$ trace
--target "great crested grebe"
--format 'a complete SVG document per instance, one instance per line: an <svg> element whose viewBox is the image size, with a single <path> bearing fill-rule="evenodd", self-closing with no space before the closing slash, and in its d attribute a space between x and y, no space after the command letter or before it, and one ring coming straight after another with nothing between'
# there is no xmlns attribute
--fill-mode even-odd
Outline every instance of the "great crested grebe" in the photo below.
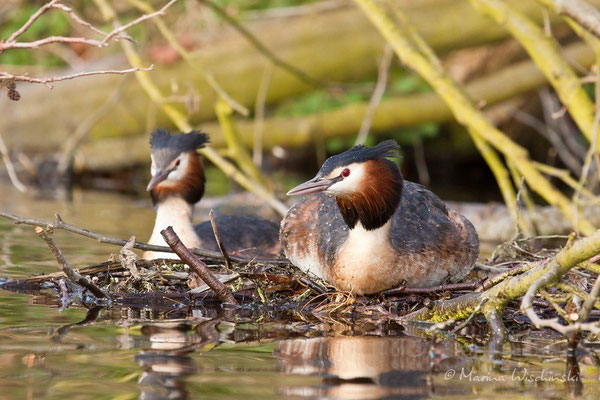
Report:
<svg viewBox="0 0 600 400"><path fill-rule="evenodd" d="M404 282L408 287L424 287L462 279L471 269L478 256L478 237L473 225L463 216L447 207L436 195L418 184L403 180L398 165L386 158L395 156L399 147L395 141L387 140L374 147L356 146L345 152L328 158L315 177L289 191L288 195L316 194L303 198L290 209L281 224L280 237L284 253L292 263L305 272L310 272L334 285L339 289L359 294L370 294L398 286Z"/></svg>
<svg viewBox="0 0 600 400"><path fill-rule="evenodd" d="M197 132L184 133L173 135L164 130L158 129L151 134L151 179L147 187L156 208L156 216L154 228L148 243L167 246L160 231L171 225L187 248L198 248L211 251L219 251L209 220L193 226L192 217L194 204L198 202L204 194L205 180L202 158L196 151L209 141L208 134ZM220 236L227 251L243 256L251 257L270 258L276 257L281 253L277 225L262 218L237 215L215 217ZM143 255L144 259L167 258L177 257L173 254L147 251Z"/></svg>

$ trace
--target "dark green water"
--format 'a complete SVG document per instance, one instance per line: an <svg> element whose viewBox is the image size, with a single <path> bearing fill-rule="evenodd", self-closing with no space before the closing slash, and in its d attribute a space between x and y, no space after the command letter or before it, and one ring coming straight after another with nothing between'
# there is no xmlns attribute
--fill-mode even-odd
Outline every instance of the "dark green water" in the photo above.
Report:
<svg viewBox="0 0 600 400"><path fill-rule="evenodd" d="M377 325L351 321L279 321L255 310L224 317L220 309L181 310L175 304L172 310L101 310L96 313L80 308L59 310L53 298L0 291L0 399L45 398L68 399L106 398L115 399L193 398L254 399L290 398L389 399L445 398L464 399L580 398L595 399L600 395L599 372L593 346L579 355L582 385L572 383L565 361L564 343L554 337L512 337L500 357L489 357L484 341L475 343L464 337L441 336L435 343L421 330L386 324ZM134 234L145 240L152 229L153 212L148 202L127 197L96 192L75 192L70 202L28 197L17 193L9 186L0 186L0 209L40 219L51 219L56 211L67 221L110 235L126 238ZM0 275L17 278L57 269L45 245L33 232L31 226L17 226L0 218ZM73 266L84 266L106 260L117 248L57 231L56 240ZM91 321L80 325L87 315Z"/></svg>

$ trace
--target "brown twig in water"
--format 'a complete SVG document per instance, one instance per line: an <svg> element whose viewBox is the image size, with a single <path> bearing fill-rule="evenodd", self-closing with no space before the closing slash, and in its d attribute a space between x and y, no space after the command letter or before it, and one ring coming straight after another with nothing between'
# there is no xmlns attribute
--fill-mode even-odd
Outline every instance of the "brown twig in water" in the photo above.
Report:
<svg viewBox="0 0 600 400"><path fill-rule="evenodd" d="M238 304L233 295L223 283L219 281L209 269L206 264L193 254L181 241L170 225L169 227L161 231L161 234L166 242L181 259L183 261L192 268L197 275L226 303L234 305Z"/></svg>
<svg viewBox="0 0 600 400"><path fill-rule="evenodd" d="M398 295L403 294L433 294L438 292L451 291L474 290L481 286L484 280L485 279L480 280L471 282L466 282L440 285L431 287L415 288L404 287L391 289L384 291L379 294L390 296Z"/></svg>
<svg viewBox="0 0 600 400"><path fill-rule="evenodd" d="M215 239L223 257L225 264L226 268L230 270L232 269L231 261L228 255L220 236L216 222L214 217L214 213L211 208L209 215L211 225L214 235Z"/></svg>
<svg viewBox="0 0 600 400"><path fill-rule="evenodd" d="M29 218L21 217L4 211L0 211L0 216L12 220L17 224L23 224L35 226L42 226L44 227L51 226L55 229L59 229L67 231L96 240L101 243L123 246L128 242L126 240L110 237L64 222L60 216L56 214L56 222L51 222ZM278 260L266 259L250 259L241 257L229 256L233 262L247 263L251 261L258 263L268 263L274 265L290 265L290 261L282 259ZM153 245L137 241L133 247L142 250L146 250L160 252L175 253L170 247ZM205 251L197 249L190 250L195 254L210 260L222 261L222 255L217 252Z"/></svg>
<svg viewBox="0 0 600 400"><path fill-rule="evenodd" d="M53 236L53 226L47 226L43 228L40 226L36 226L35 231L46 243L56 260L60 268L70 280L86 288L87 289L99 298L105 298L110 299L111 297L100 289L87 278L81 275L70 266L59 248L54 241Z"/></svg>

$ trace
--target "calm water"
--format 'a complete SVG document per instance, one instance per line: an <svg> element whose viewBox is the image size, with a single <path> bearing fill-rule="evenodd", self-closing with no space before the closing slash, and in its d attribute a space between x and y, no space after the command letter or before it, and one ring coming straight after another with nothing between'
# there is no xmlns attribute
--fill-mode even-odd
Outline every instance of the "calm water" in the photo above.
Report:
<svg viewBox="0 0 600 400"><path fill-rule="evenodd" d="M0 291L0 398L120 398L190 398L257 399L285 398L396 399L439 398L490 398L503 399L576 397L596 399L600 396L599 373L593 347L579 355L583 387L571 382L565 361L564 344L556 337L513 337L500 357L489 357L484 343L474 344L465 337L441 336L434 342L421 330L386 324L376 325L352 321L278 321L256 310L244 310L237 315L228 315L219 309L171 310L158 312L150 310L88 310L75 308L60 311L51 298ZM40 219L51 219L56 211L67 221L110 235L127 238L134 234L145 240L152 229L153 213L148 201L96 192L75 192L71 202L29 197L16 193L10 186L0 186L0 209ZM14 278L56 270L56 266L43 243L28 226L16 226L0 218L0 275ZM117 248L58 231L55 238L73 265L82 266L106 260Z"/></svg>

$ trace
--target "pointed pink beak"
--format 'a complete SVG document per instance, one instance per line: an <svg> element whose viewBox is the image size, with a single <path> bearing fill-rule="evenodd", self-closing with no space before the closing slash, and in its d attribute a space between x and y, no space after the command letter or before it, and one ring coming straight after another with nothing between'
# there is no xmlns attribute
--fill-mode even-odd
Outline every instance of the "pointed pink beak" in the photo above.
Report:
<svg viewBox="0 0 600 400"><path fill-rule="evenodd" d="M146 191L150 191L167 178L169 174L172 170L170 169L168 170L161 170L156 173L151 179L147 186Z"/></svg>
<svg viewBox="0 0 600 400"><path fill-rule="evenodd" d="M287 196L296 195L304 195L322 192L327 190L331 186L342 179L341 177L331 178L322 178L316 177L308 181L299 185L287 192Z"/></svg>

